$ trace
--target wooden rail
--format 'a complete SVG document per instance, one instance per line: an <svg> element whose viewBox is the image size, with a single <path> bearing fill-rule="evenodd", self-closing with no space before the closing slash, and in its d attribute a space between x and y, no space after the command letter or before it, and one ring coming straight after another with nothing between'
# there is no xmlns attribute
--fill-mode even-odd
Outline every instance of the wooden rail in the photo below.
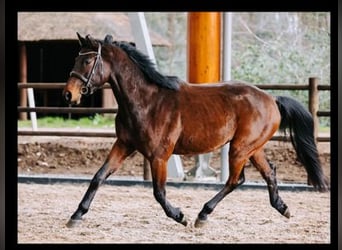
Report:
<svg viewBox="0 0 342 250"><path fill-rule="evenodd" d="M116 133L114 132L104 132L82 131L60 131L52 130L36 131L28 130L20 129L22 130L18 130L18 135L25 136L57 136L78 137L107 137L105 138L112 137L116 137ZM274 141L280 141L289 142L290 138L286 136L274 136L269 140ZM330 137L317 137L317 141L322 142L330 142Z"/></svg>
<svg viewBox="0 0 342 250"><path fill-rule="evenodd" d="M98 108L78 107L34 107L36 108L30 107L20 107L20 106L17 108L19 112L42 112L67 113L93 113L117 113L117 108Z"/></svg>
<svg viewBox="0 0 342 250"><path fill-rule="evenodd" d="M272 84L254 85L263 90L296 90L309 91L309 106L308 108L312 115L314 120L314 134L317 142L329 142L331 137L322 137L318 136L318 132L319 124L318 117L330 117L330 111L319 111L319 91L330 91L330 85L319 85L319 81L318 78L309 78L308 84L291 85L287 84ZM36 107L34 108L18 106L18 113L27 112L42 112L46 113L50 112L59 113L117 113L117 108L93 108L71 107ZM35 131L18 129L18 135L31 136L78 136L101 137L116 137L116 133L104 132L77 132L55 131ZM18 89L32 88L35 89L62 89L65 85L65 83L18 83ZM270 140L283 141L287 141L290 139L282 136L275 136ZM103 87L105 89L111 88L107 82Z"/></svg>

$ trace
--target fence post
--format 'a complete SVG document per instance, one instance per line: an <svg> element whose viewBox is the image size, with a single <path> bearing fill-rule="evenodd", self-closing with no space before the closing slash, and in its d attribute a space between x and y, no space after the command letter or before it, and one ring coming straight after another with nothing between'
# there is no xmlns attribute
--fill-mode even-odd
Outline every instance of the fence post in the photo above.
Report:
<svg viewBox="0 0 342 250"><path fill-rule="evenodd" d="M316 145L317 143L318 132L319 126L319 122L317 114L317 112L319 108L319 99L318 82L319 82L318 78L314 77L310 77L309 80L309 110L312 115L313 119L314 133L314 138ZM309 177L307 179L307 184L309 185L313 184L312 183Z"/></svg>
<svg viewBox="0 0 342 250"><path fill-rule="evenodd" d="M19 81L23 83L27 83L27 58L26 47L25 43L20 43L19 52L19 77L20 77ZM21 90L20 88L20 106L25 107L27 107L27 90L26 88L22 88ZM27 112L23 112L19 113L19 119L22 120L27 120Z"/></svg>
<svg viewBox="0 0 342 250"><path fill-rule="evenodd" d="M319 127L319 122L317 114L317 112L319 109L319 93L318 89L319 79L316 77L310 77L309 80L309 110L312 115L314 123L314 137L316 144L317 142L318 133Z"/></svg>

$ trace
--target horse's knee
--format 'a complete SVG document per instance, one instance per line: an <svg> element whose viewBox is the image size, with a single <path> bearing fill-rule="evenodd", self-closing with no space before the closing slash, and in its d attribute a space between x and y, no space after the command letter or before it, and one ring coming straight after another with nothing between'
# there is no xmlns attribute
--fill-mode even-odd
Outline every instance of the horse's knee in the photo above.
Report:
<svg viewBox="0 0 342 250"><path fill-rule="evenodd" d="M238 179L236 178L229 178L226 184L226 185L229 190L229 192L233 191L235 189L239 186L243 184L245 180L244 174L242 177L241 175Z"/></svg>
<svg viewBox="0 0 342 250"><path fill-rule="evenodd" d="M246 161L247 163L248 158L242 157L241 158L241 153L242 152L234 150L236 151L230 151L229 158L230 156L230 163L229 161L230 169L230 174L226 185L232 190L234 189L245 182L244 168Z"/></svg>

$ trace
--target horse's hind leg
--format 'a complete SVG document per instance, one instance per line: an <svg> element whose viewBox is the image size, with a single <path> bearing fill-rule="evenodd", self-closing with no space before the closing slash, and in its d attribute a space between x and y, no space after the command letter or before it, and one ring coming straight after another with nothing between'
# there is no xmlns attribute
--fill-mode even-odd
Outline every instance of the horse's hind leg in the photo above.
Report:
<svg viewBox="0 0 342 250"><path fill-rule="evenodd" d="M229 153L229 177L225 185L212 199L205 203L196 220L194 226L197 227L202 227L207 220L207 215L213 212L214 209L217 205L225 196L231 192L237 187L243 183L245 179L244 174L244 169L243 171L244 166L248 159L247 155L245 152L235 149L234 145L231 145Z"/></svg>
<svg viewBox="0 0 342 250"><path fill-rule="evenodd" d="M268 162L265 156L263 149L257 151L250 159L253 164L259 171L266 182L268 188L271 206L275 208L278 212L285 216L285 217L290 218L290 213L288 208L281 198L278 193L278 189L276 177L276 168L272 163Z"/></svg>
<svg viewBox="0 0 342 250"><path fill-rule="evenodd" d="M107 178L120 167L123 160L134 151L129 149L118 139L115 143L109 155L106 160L102 166L97 172L92 179L88 188L77 209L73 214L67 224L67 227L72 227L76 224L81 220L83 215L87 212L98 188L104 181Z"/></svg>

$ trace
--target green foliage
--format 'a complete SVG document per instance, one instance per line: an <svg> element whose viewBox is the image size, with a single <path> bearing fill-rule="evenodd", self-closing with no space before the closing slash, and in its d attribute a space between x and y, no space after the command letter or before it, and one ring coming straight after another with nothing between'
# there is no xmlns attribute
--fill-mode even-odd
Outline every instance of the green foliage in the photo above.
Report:
<svg viewBox="0 0 342 250"><path fill-rule="evenodd" d="M248 82L252 84L308 84L308 77L318 77L321 84L330 85L330 12L234 12L232 20L232 59L231 78ZM162 13L154 12L145 14L149 26L153 29L166 37L172 45L168 47L155 48L157 63L160 70L167 74L174 74L186 80L186 59L187 41L186 27L187 17L186 13ZM308 91L271 91L272 94L293 96L306 106L308 102ZM330 110L330 91L320 91L320 110ZM330 119L325 117L320 120L322 126L330 126Z"/></svg>
<svg viewBox="0 0 342 250"><path fill-rule="evenodd" d="M262 13L239 15L235 15L236 29L242 33L233 33L232 52L232 78L241 80L256 84L308 84L308 77L318 77L320 80L320 84L330 85L330 40L329 23L326 22L329 17L329 13L270 13L264 14L263 19L257 17ZM308 105L308 91L269 91L273 94L291 96L301 101L304 105ZM319 110L330 110L330 91L320 91L320 106ZM330 126L330 119L326 117L320 119L321 125ZM268 32L265 32L262 24L267 22L270 24L267 28ZM254 22L250 22L251 18Z"/></svg>
<svg viewBox="0 0 342 250"><path fill-rule="evenodd" d="M85 117L78 119L66 119L62 117L48 117L38 118L37 120L37 124L38 128L60 128L69 127L92 128L114 128L114 120L115 118L98 114L97 114L93 117ZM31 123L30 119L25 121L18 121L18 128L27 127L31 127Z"/></svg>

